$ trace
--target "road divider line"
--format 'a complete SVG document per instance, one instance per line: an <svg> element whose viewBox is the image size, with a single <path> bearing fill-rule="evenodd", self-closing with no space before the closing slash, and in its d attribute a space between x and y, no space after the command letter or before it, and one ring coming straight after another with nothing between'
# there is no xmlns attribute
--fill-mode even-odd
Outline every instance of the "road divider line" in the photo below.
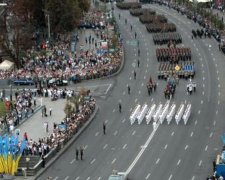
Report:
<svg viewBox="0 0 225 180"><path fill-rule="evenodd" d="M126 143L123 147L124 150L127 146L127 145Z"/></svg>
<svg viewBox="0 0 225 180"><path fill-rule="evenodd" d="M150 176L151 174L149 172L148 175L144 178L147 180Z"/></svg>
<svg viewBox="0 0 225 180"><path fill-rule="evenodd" d="M69 178L69 176L68 176L63 180L68 180Z"/></svg>
<svg viewBox="0 0 225 180"><path fill-rule="evenodd" d="M192 132L191 131L190 137L192 137L194 133Z"/></svg>
<svg viewBox="0 0 225 180"><path fill-rule="evenodd" d="M160 160L160 158L158 158L155 164L158 164Z"/></svg>
<svg viewBox="0 0 225 180"><path fill-rule="evenodd" d="M166 144L164 147L164 149L167 149L168 145Z"/></svg>
<svg viewBox="0 0 225 180"><path fill-rule="evenodd" d="M172 137L174 134L174 130L171 134Z"/></svg>
<svg viewBox="0 0 225 180"><path fill-rule="evenodd" d="M73 164L75 160L74 158L70 163L71 164Z"/></svg>
<svg viewBox="0 0 225 180"><path fill-rule="evenodd" d="M177 165L178 167L181 161L180 158L177 163Z"/></svg>
<svg viewBox="0 0 225 180"><path fill-rule="evenodd" d="M169 180L171 180L173 175L171 174L168 179Z"/></svg>
<svg viewBox="0 0 225 180"><path fill-rule="evenodd" d="M209 136L211 138L213 136L213 132L211 132Z"/></svg>
<svg viewBox="0 0 225 180"><path fill-rule="evenodd" d="M116 158L114 158L111 163L112 164L114 164L116 160Z"/></svg>
<svg viewBox="0 0 225 180"><path fill-rule="evenodd" d="M202 164L202 160L200 160L198 165L201 166Z"/></svg>
<svg viewBox="0 0 225 180"><path fill-rule="evenodd" d="M103 148L104 149L106 149L108 145L109 144L105 144Z"/></svg>
<svg viewBox="0 0 225 180"><path fill-rule="evenodd" d="M187 145L186 145L185 148L186 151L189 146Z"/></svg>
<svg viewBox="0 0 225 180"><path fill-rule="evenodd" d="M208 147L208 145L205 147L205 151L207 151Z"/></svg>
<svg viewBox="0 0 225 180"><path fill-rule="evenodd" d="M132 133L132 136L135 135L136 131L135 129Z"/></svg>

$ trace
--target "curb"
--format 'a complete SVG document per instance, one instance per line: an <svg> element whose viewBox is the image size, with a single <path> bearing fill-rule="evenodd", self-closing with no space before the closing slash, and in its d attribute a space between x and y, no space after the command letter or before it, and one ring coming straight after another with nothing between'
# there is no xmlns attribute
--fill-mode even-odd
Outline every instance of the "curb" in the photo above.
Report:
<svg viewBox="0 0 225 180"><path fill-rule="evenodd" d="M46 167L41 170L34 176L34 180L36 180L50 167L51 167L52 164L60 157L61 157L61 155L67 151L67 150L73 143L83 132L90 124L94 119L99 109L100 108L96 105L95 109L90 118L89 119L76 135L68 141L68 142L64 147L64 148L57 153L55 157L50 160L46 165Z"/></svg>

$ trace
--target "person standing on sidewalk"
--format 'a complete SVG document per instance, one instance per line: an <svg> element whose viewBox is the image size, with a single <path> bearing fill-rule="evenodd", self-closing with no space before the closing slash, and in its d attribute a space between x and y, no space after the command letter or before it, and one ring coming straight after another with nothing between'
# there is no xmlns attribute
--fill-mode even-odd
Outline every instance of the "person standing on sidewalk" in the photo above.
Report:
<svg viewBox="0 0 225 180"><path fill-rule="evenodd" d="M79 160L79 151L77 147L76 150L76 160Z"/></svg>
<svg viewBox="0 0 225 180"><path fill-rule="evenodd" d="M137 64L139 68L140 65L140 60L138 58Z"/></svg>
<svg viewBox="0 0 225 180"><path fill-rule="evenodd" d="M51 117L52 113L52 108L50 108L49 110L49 114Z"/></svg>

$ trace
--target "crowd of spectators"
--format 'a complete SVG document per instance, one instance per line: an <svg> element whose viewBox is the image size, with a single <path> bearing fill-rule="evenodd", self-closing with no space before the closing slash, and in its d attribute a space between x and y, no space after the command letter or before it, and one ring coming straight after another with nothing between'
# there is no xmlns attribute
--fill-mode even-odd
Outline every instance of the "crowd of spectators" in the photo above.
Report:
<svg viewBox="0 0 225 180"><path fill-rule="evenodd" d="M73 113L68 117L64 118L60 124L53 123L53 131L48 137L40 138L38 142L33 141L33 140L28 138L28 143L23 153L25 155L34 155L45 156L51 149L56 148L61 148L79 129L89 118L95 109L95 105L96 101L92 98L91 98L84 100L79 106L78 111Z"/></svg>
<svg viewBox="0 0 225 180"><path fill-rule="evenodd" d="M7 112L5 116L1 117L0 118L0 130L3 131L10 132L14 131L15 127L18 125L19 125L23 118L28 118L28 115L32 113L33 113L36 103L34 99L33 92L32 90L28 89L23 89L22 91L18 91L18 89L15 93L15 99L11 102L6 98L2 98L2 101L4 101L6 105L6 110Z"/></svg>
<svg viewBox="0 0 225 180"><path fill-rule="evenodd" d="M41 78L45 79L50 78L62 78L67 80L71 80L75 77L79 77L79 79L89 79L96 78L109 75L117 71L120 66L122 53L119 43L118 42L116 49L119 49L113 53L106 53L107 47L102 47L102 42L107 42L112 45L112 36L106 36L106 32L100 28L98 28L93 30L94 33L88 35L81 33L85 37L86 47L84 42L85 49L78 47L76 47L77 51L73 53L70 50L70 42L66 41L59 41L51 46L46 44L41 51L37 51L33 48L26 51L26 56L21 59L23 66L22 68L16 70L12 70L4 71L0 70L0 79L11 79L34 78ZM85 22L93 21L100 24L102 13L92 12L92 16L89 14L86 15L89 17L83 20ZM77 36L76 40L79 41L79 36ZM89 18L94 16L94 20Z"/></svg>

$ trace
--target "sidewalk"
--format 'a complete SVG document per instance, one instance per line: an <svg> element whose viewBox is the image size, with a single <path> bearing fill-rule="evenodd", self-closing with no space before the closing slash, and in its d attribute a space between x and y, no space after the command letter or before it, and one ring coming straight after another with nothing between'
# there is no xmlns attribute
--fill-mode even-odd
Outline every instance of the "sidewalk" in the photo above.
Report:
<svg viewBox="0 0 225 180"><path fill-rule="evenodd" d="M31 138L32 140L37 142L39 139L40 138L45 138L49 136L53 131L53 123L57 123L57 124L61 122L65 116L64 109L65 104L66 100L64 99L59 99L56 101L51 101L51 99L49 98L42 98L43 105L46 105L47 111L47 117L42 117L42 112L41 110L35 114L19 127L18 129L20 129L20 140L22 140L24 133L27 132L29 141ZM44 123L47 122L48 122L49 130L49 131L47 134L44 127ZM49 108L52 108L52 116L49 115ZM40 98L38 98L37 101L40 101Z"/></svg>

